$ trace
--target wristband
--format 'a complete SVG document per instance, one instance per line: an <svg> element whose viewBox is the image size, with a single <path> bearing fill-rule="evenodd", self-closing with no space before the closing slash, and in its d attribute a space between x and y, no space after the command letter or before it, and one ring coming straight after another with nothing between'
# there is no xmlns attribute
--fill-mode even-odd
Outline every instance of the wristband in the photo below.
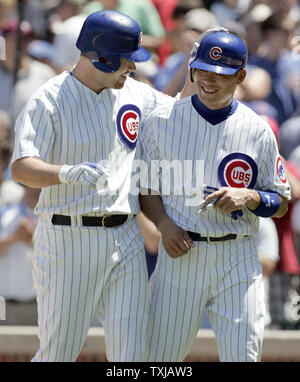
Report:
<svg viewBox="0 0 300 382"><path fill-rule="evenodd" d="M261 200L260 204L255 210L251 210L251 212L258 216L263 217L272 217L278 210L280 206L280 200L279 195L275 192L263 191L259 191L255 190L259 193Z"/></svg>

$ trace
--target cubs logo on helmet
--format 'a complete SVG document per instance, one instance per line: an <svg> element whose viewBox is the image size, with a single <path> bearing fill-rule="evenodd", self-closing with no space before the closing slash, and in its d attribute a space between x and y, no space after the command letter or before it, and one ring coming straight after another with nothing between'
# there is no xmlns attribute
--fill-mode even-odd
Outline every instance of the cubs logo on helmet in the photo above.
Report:
<svg viewBox="0 0 300 382"><path fill-rule="evenodd" d="M226 186L240 188L254 188L257 178L258 170L257 165L253 159L249 155L239 152L228 154L223 160L222 160L218 168L218 180L222 186Z"/></svg>
<svg viewBox="0 0 300 382"><path fill-rule="evenodd" d="M217 59L221 58L222 49L220 47L216 46L215 46L210 49L209 54L210 58L214 59L215 60L219 60Z"/></svg>
<svg viewBox="0 0 300 382"><path fill-rule="evenodd" d="M193 82L193 71L197 69L214 72L215 73L227 75L232 75L242 68L246 67L247 59L247 48L242 39L223 28L214 28L216 29L211 29L201 34L195 43L190 55L189 66L191 73L191 79Z"/></svg>
<svg viewBox="0 0 300 382"><path fill-rule="evenodd" d="M121 107L117 115L117 128L118 134L122 142L129 148L133 150L135 148L137 140L140 121L141 116L141 112L139 108L135 105L130 104L126 104Z"/></svg>
<svg viewBox="0 0 300 382"><path fill-rule="evenodd" d="M281 158L279 157L278 156L276 163L276 168L277 174L279 177L281 181L281 182L285 184L287 182L287 178L285 173Z"/></svg>

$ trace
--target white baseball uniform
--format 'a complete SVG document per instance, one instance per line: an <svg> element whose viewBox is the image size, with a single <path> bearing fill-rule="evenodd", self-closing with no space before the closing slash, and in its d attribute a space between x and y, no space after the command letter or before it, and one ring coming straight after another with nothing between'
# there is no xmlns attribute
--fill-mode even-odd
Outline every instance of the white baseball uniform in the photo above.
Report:
<svg viewBox="0 0 300 382"><path fill-rule="evenodd" d="M78 81L70 72L64 72L47 83L33 95L19 117L16 126L16 140L12 161L26 157L38 157L48 163L75 165L86 161L96 163L106 161L106 167L111 170L109 184L116 194L108 197L86 186L61 184L42 189L35 211L40 217L35 237L34 261L34 283L37 293L39 320L40 347L33 360L38 361L72 361L76 359L84 343L92 319L96 311L106 332L107 358L111 361L141 361L144 357L148 308L148 291L143 239L137 221L133 216L140 211L137 197L129 194L131 172L139 126L155 107L170 102L170 98L129 77L121 90L105 89L98 95ZM129 219L122 225L115 228L89 227L83 226L81 216L102 216L106 214L129 214ZM51 221L53 214L71 216L71 225L53 225Z"/></svg>
<svg viewBox="0 0 300 382"><path fill-rule="evenodd" d="M162 200L167 214L178 225L188 231L207 237L222 237L228 234L237 234L236 239L216 242L194 241L195 247L182 257L172 258L168 256L162 244L160 244L157 266L150 281L151 293L151 301L149 327L149 361L182 361L188 353L198 331L205 308L217 339L220 361L256 361L260 359L264 324L264 299L261 266L253 240L258 228L259 218L248 210L243 208L243 216L234 221L232 215L215 208L209 208L196 215L197 205L187 204L187 196L180 189L175 177L170 177L170 193L166 196L163 191L163 183L167 181L161 176L156 188L149 184L150 174L148 179L142 177L142 187L161 192ZM192 161L192 173L183 179L183 184L195 186L200 176L200 184L214 186L248 187L260 190L272 190L290 199L290 189L284 173L274 136L271 129L264 120L244 105L234 100L232 104L226 108L216 111L209 110L200 102L198 96L194 96L177 101L172 105L155 110L146 121L140 137L143 149L143 157L150 167L151 161L166 161L171 162L177 160L184 166L184 161ZM204 165L201 174L196 162L201 160Z"/></svg>

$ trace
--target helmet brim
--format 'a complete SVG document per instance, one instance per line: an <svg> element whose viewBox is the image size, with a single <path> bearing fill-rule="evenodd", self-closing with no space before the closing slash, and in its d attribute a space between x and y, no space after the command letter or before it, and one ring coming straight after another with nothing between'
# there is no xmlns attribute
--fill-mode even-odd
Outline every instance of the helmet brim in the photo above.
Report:
<svg viewBox="0 0 300 382"><path fill-rule="evenodd" d="M212 72L219 74L229 75L233 75L234 74L241 69L243 68L241 67L234 68L218 65L213 65L209 64L199 61L196 60L190 64L190 68L199 69Z"/></svg>
<svg viewBox="0 0 300 382"><path fill-rule="evenodd" d="M143 62L147 61L151 58L151 54L145 49L142 47L141 47L135 51L126 53L122 53L121 56L131 61L138 62Z"/></svg>

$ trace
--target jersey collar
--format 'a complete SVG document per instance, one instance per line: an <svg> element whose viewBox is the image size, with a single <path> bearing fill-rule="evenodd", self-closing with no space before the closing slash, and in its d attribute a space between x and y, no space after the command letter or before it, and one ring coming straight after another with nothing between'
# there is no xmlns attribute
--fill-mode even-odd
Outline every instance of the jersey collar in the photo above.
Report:
<svg viewBox="0 0 300 382"><path fill-rule="evenodd" d="M108 94L115 89L105 88L98 94L87 86L80 82L73 74L71 70L67 70L69 71L66 71L71 77L77 85L76 87L79 92L82 92L91 96L91 97L99 102Z"/></svg>
<svg viewBox="0 0 300 382"><path fill-rule="evenodd" d="M197 94L194 94L191 98L192 104L195 110L206 120L211 124L214 125L218 124L224 121L236 111L238 104L237 100L233 100L231 104L226 107L221 109L215 110L210 109L203 104L200 100Z"/></svg>

